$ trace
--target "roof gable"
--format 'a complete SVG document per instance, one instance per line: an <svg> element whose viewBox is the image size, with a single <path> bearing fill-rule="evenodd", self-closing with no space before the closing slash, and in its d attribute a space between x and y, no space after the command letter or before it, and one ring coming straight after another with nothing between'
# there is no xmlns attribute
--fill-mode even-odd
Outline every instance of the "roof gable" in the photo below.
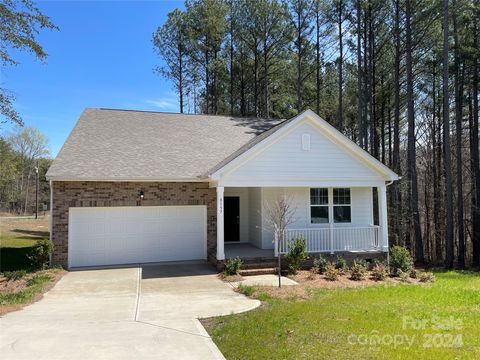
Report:
<svg viewBox="0 0 480 360"><path fill-rule="evenodd" d="M211 178L220 181L249 179L258 178L259 182L265 178L276 179L311 181L341 179L376 181L395 180L399 177L387 167L358 146L310 110L307 110L261 140L221 168L212 173ZM308 138L311 148L307 151L302 149L302 138L305 134Z"/></svg>

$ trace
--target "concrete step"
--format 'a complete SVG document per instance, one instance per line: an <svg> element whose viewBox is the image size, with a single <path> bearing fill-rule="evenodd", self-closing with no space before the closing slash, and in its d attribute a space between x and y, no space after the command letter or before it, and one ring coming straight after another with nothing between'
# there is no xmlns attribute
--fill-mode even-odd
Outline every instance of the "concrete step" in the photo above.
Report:
<svg viewBox="0 0 480 360"><path fill-rule="evenodd" d="M277 263L277 258L273 257L258 257L256 258L242 258L242 263L244 264L248 264L267 263Z"/></svg>
<svg viewBox="0 0 480 360"><path fill-rule="evenodd" d="M275 268L277 266L277 262L269 261L271 262L258 262L246 263L242 263L241 268L242 270L255 269L271 268Z"/></svg>
<svg viewBox="0 0 480 360"><path fill-rule="evenodd" d="M250 269L240 270L239 274L242 276L264 275L269 274L277 274L277 268L253 268L255 269Z"/></svg>

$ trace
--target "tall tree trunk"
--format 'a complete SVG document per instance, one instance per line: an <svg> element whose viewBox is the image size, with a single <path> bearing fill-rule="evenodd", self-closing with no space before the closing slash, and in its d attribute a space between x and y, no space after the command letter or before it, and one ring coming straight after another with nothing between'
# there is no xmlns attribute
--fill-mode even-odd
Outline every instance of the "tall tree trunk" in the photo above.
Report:
<svg viewBox="0 0 480 360"><path fill-rule="evenodd" d="M444 192L439 190L443 187L442 175L444 179L444 165L442 161L443 153L443 148L442 123L440 120L443 106L441 102L438 102L437 107L437 120L438 125L437 132L437 143L436 156L437 164L436 166L437 170L437 174L436 178L438 181L438 187L437 196L435 196L436 206L435 206L437 214L439 218L438 221L436 247L436 258L439 264L444 262L444 252L445 224L439 220L444 218L445 211L444 204ZM438 96L439 98L441 89L440 88L438 91Z"/></svg>
<svg viewBox="0 0 480 360"><path fill-rule="evenodd" d="M480 69L478 63L478 57L474 57L473 72L473 84L472 88L473 96L473 123L471 129L471 138L472 140L470 149L472 168L472 174L474 187L474 191L472 211L472 241L473 249L472 260L474 266L480 267L480 167L479 144L479 102L478 95L479 75ZM478 49L480 45L478 37L477 21L474 24L474 48Z"/></svg>
<svg viewBox="0 0 480 360"><path fill-rule="evenodd" d="M343 131L344 124L343 113L343 35L342 31L343 11L343 5L342 0L338 0L337 6L338 18L339 47L338 69L339 73L338 84L339 88L338 91L339 91L338 95L339 97L338 102L337 125L339 131Z"/></svg>
<svg viewBox="0 0 480 360"><path fill-rule="evenodd" d="M368 18L368 12L364 11L363 41L363 70L364 68L363 75L364 75L363 82L364 100L363 104L364 108L363 107L364 131L364 149L368 152L368 117L367 119L368 113L368 106L370 99L368 95L369 87L369 79L370 73L368 67L368 47L367 49L368 41L368 34L367 30Z"/></svg>
<svg viewBox="0 0 480 360"><path fill-rule="evenodd" d="M234 50L234 24L233 20L234 16L234 5L233 0L230 0L230 47L229 51L230 63L230 79L229 89L230 93L229 95L230 115L233 116L234 110L234 70L233 72L234 66L234 54L233 56Z"/></svg>
<svg viewBox="0 0 480 360"><path fill-rule="evenodd" d="M241 60L240 63L240 112L242 117L244 117L247 115L246 92L245 68L245 62L243 50L241 50L240 55Z"/></svg>
<svg viewBox="0 0 480 360"><path fill-rule="evenodd" d="M254 95L254 115L259 118L258 103L258 80L259 76L258 72L259 64L258 54L257 50L255 50L254 59L254 92L253 97ZM257 44L256 40L254 44Z"/></svg>
<svg viewBox="0 0 480 360"><path fill-rule="evenodd" d="M181 43L178 44L179 62L179 84L178 88L179 92L180 111L183 115L184 109L184 88L183 90L184 85L183 72L184 74L183 53L183 47Z"/></svg>
<svg viewBox="0 0 480 360"><path fill-rule="evenodd" d="M264 60L263 58L264 64L264 68L265 72L264 79L265 77L264 86L264 100L265 110L264 108L265 113L264 115L267 119L270 118L269 97L269 73L268 54L266 50L267 46L266 39L266 35L265 33L264 48Z"/></svg>
<svg viewBox="0 0 480 360"><path fill-rule="evenodd" d="M456 135L456 162L457 202L457 217L458 255L458 265L461 269L465 267L465 246L463 198L462 153L462 128L463 106L463 73L460 69L461 66L459 56L459 50L456 7L456 2L454 2L453 20L454 44L455 83L454 81L455 95Z"/></svg>
<svg viewBox="0 0 480 360"><path fill-rule="evenodd" d="M207 48L205 51L205 99L206 113L209 114L210 106L210 78L209 65L210 67L209 58L209 52Z"/></svg>
<svg viewBox="0 0 480 360"><path fill-rule="evenodd" d="M316 55L316 113L319 114L320 110L320 100L321 80L321 70L320 65L321 67L320 58L320 5L319 7L320 2L317 0L316 7L316 49L315 47Z"/></svg>
<svg viewBox="0 0 480 360"><path fill-rule="evenodd" d="M302 54L301 31L301 11L297 11L297 32L296 45L298 53L297 56L297 74L296 89L297 103L296 105L298 114L302 111L302 98L301 93L302 77L302 68L301 64L302 60Z"/></svg>
<svg viewBox="0 0 480 360"><path fill-rule="evenodd" d="M393 169L397 174L401 175L400 150L400 69L401 49L400 26L400 0L395 0L395 17L394 21L395 45L394 84L394 113L393 136L393 155L392 157ZM401 236L401 229L400 220L402 212L402 201L400 187L398 182L393 183L393 194L395 214L394 215L394 232L397 237L397 243L399 243L398 237Z"/></svg>
<svg viewBox="0 0 480 360"><path fill-rule="evenodd" d="M357 114L357 119L359 131L359 141L360 147L365 148L364 135L364 125L365 127L363 116L363 95L362 80L363 74L362 74L361 35L362 30L361 25L361 0L356 0L357 32L357 95L358 99Z"/></svg>
<svg viewBox="0 0 480 360"><path fill-rule="evenodd" d="M392 151L393 153L392 134L392 125L391 102L391 98L390 93L391 95L391 91L389 88L389 95L387 98L388 119L388 163L389 167L393 167Z"/></svg>
<svg viewBox="0 0 480 360"><path fill-rule="evenodd" d="M449 71L448 67L449 61L449 55L448 38L449 30L448 17L449 5L448 0L443 0L443 32L444 36L443 43L443 107L444 157L446 192L445 206L446 208L446 232L445 236L446 254L446 268L453 268L454 261L453 214L452 180L451 157L450 130L449 107Z"/></svg>
<svg viewBox="0 0 480 360"><path fill-rule="evenodd" d="M431 214L430 205L430 201L429 190L431 186L430 181L431 174L428 168L425 172L424 185L424 206L425 210L424 229L425 238L424 239L426 251L425 252L425 257L427 262L430 262L431 258L431 227L430 212Z"/></svg>
<svg viewBox="0 0 480 360"><path fill-rule="evenodd" d="M372 4L370 4L369 13L369 36L370 70L371 68L370 77L370 89L371 93L370 112L370 123L371 135L370 133L371 145L370 147L372 155L379 160L378 120L377 111L376 74L376 68L375 45L375 31L373 27L374 19Z"/></svg>
<svg viewBox="0 0 480 360"><path fill-rule="evenodd" d="M381 88L382 90L381 103L380 120L381 118L380 125L380 140L381 160L384 165L386 163L386 159L385 138L385 107L386 105L385 92L383 91L384 87L384 77L382 73L381 78Z"/></svg>
<svg viewBox="0 0 480 360"><path fill-rule="evenodd" d="M395 5L395 52L394 87L395 85L394 94L394 100L395 104L394 115L393 142L393 170L399 174L401 173L400 160L400 55L401 48L400 37L400 0L396 0Z"/></svg>
<svg viewBox="0 0 480 360"><path fill-rule="evenodd" d="M424 263L424 250L421 231L418 198L417 166L416 165L416 146L415 123L414 112L413 83L412 44L411 13L411 0L406 0L406 60L407 82L407 109L408 131L408 171L409 185L410 219L413 230L415 242L415 256L418 263Z"/></svg>
<svg viewBox="0 0 480 360"><path fill-rule="evenodd" d="M440 209L440 187L439 183L440 173L437 163L437 146L438 148L437 139L437 122L438 120L436 116L437 106L436 66L433 64L432 78L433 76L432 85L432 98L433 102L432 111L432 164L433 186L433 213L434 235L434 240L436 252L435 255L436 261L440 261L442 252L441 252L440 223L439 217Z"/></svg>
<svg viewBox="0 0 480 360"><path fill-rule="evenodd" d="M214 69L213 76L213 114L217 114L218 112L218 76L217 71L218 70ZM217 62L218 52L217 48L214 51L214 64Z"/></svg>

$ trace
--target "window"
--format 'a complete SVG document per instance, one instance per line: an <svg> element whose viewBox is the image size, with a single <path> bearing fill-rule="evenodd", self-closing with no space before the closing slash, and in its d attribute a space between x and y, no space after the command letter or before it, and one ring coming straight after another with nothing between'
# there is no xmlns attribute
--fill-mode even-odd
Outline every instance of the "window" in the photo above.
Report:
<svg viewBox="0 0 480 360"><path fill-rule="evenodd" d="M310 199L311 223L316 224L329 223L329 218L328 203L329 205L328 196L328 188L311 188L310 191Z"/></svg>
<svg viewBox="0 0 480 360"><path fill-rule="evenodd" d="M333 210L333 221L336 223L351 223L351 192L349 188L333 188L333 199L329 198L329 193L328 188L310 188L310 214L311 224L322 224L329 223L329 206L332 206Z"/></svg>
<svg viewBox="0 0 480 360"><path fill-rule="evenodd" d="M333 203L334 223L347 223L351 222L351 197L349 188L333 188Z"/></svg>

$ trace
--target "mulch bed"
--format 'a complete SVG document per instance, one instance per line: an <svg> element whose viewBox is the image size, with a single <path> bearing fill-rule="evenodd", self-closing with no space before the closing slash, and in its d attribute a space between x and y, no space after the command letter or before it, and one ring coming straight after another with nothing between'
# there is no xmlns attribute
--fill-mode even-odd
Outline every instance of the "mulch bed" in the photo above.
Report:
<svg viewBox="0 0 480 360"><path fill-rule="evenodd" d="M226 275L222 273L219 273L218 276L222 281L229 283L242 281L244 278L240 275L239 274L235 275Z"/></svg>
<svg viewBox="0 0 480 360"><path fill-rule="evenodd" d="M389 277L383 281L376 281L371 279L369 274L364 280L355 281L349 278L349 274L340 275L338 279L334 281L327 280L323 275L317 274L313 274L308 271L300 271L295 275L289 275L288 277L297 282L299 285L282 286L282 288L261 286L256 287L252 297L256 298L261 294L266 294L272 297L282 299L297 299L299 300L311 298L313 289L334 289L357 288L372 286L406 284L421 284L418 279L409 278L408 282L402 282L399 278Z"/></svg>

